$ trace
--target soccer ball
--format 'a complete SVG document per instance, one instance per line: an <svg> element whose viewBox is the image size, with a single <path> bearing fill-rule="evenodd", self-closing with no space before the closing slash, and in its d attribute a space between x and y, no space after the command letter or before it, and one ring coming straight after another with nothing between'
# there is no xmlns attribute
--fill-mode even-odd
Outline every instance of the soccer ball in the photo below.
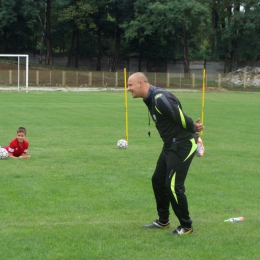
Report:
<svg viewBox="0 0 260 260"><path fill-rule="evenodd" d="M8 153L6 149L2 148L0 148L0 159L4 159L8 158Z"/></svg>
<svg viewBox="0 0 260 260"><path fill-rule="evenodd" d="M128 146L128 144L126 140L122 139L120 139L117 143L117 147L120 149L126 149Z"/></svg>

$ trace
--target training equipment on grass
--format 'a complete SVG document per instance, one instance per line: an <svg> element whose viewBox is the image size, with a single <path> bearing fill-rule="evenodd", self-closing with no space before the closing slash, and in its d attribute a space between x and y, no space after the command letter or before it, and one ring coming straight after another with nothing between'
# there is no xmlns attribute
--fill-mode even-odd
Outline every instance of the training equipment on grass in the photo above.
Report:
<svg viewBox="0 0 260 260"><path fill-rule="evenodd" d="M126 136L126 140L128 143L128 107L127 92L127 88L126 73L126 68L124 68L124 97L125 113L125 120Z"/></svg>
<svg viewBox="0 0 260 260"><path fill-rule="evenodd" d="M244 217L236 217L234 218L230 218L226 220L223 221L225 222L243 222L244 221Z"/></svg>
<svg viewBox="0 0 260 260"><path fill-rule="evenodd" d="M8 153L6 149L4 148L0 148L0 159L4 159L8 158Z"/></svg>
<svg viewBox="0 0 260 260"><path fill-rule="evenodd" d="M126 140L122 139L120 139L117 143L117 147L120 149L126 149L128 146L128 142Z"/></svg>
<svg viewBox="0 0 260 260"><path fill-rule="evenodd" d="M204 68L203 73L203 77L202 92L202 104L201 119L201 124L205 125L204 124L204 113L205 99L205 95L206 79L206 71ZM200 137L202 140L203 133L203 129L200 133Z"/></svg>

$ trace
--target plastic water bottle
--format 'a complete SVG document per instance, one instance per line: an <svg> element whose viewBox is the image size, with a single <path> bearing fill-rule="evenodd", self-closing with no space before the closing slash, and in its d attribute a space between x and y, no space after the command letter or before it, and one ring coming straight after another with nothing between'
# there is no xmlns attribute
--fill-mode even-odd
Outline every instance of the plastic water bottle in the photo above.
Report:
<svg viewBox="0 0 260 260"><path fill-rule="evenodd" d="M244 221L244 217L236 217L234 218L230 218L226 220L223 221L225 222L243 222Z"/></svg>

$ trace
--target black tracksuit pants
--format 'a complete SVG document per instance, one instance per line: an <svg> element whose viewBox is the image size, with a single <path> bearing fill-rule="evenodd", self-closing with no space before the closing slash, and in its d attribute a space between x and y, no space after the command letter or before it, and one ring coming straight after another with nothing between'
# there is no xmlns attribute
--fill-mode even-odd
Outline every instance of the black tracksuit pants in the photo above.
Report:
<svg viewBox="0 0 260 260"><path fill-rule="evenodd" d="M169 147L165 148L164 146L158 159L155 171L152 177L152 183L158 211L159 221L163 223L168 221L170 213L169 208L170 204L181 225L185 227L190 227L192 224L192 222L189 215L187 199L185 195L185 188L184 184L188 171L190 165L195 153L197 146L194 139L185 141L179 144L173 144Z"/></svg>

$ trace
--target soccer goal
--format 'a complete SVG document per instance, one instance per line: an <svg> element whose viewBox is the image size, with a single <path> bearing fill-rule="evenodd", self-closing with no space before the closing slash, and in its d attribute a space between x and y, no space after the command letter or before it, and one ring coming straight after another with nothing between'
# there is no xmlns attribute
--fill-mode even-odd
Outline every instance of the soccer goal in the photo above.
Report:
<svg viewBox="0 0 260 260"><path fill-rule="evenodd" d="M0 58L2 57L13 58L17 57L18 59L18 69L17 67L18 75L18 93L20 90L20 58L25 58L26 60L26 74L25 83L26 93L28 93L28 85L29 69L29 55L19 54L0 54Z"/></svg>

